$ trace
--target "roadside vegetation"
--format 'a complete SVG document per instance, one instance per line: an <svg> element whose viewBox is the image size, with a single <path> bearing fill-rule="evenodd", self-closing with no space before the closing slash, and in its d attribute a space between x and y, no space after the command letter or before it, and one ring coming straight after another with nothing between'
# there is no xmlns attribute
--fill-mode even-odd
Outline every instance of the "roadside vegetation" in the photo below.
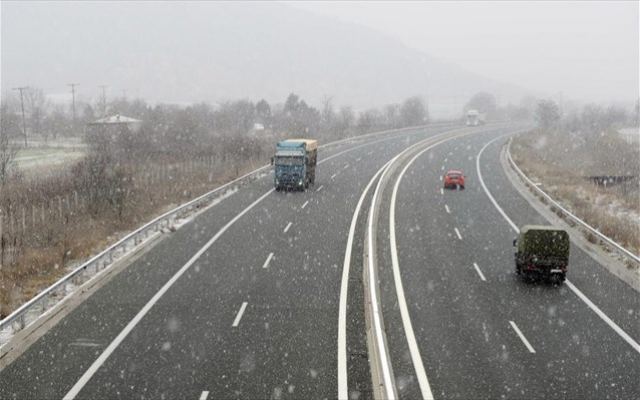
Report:
<svg viewBox="0 0 640 400"><path fill-rule="evenodd" d="M76 104L77 114L75 120L69 110L49 104L39 90L30 89L27 96L25 126L15 97L3 99L1 107L0 158L0 319L66 273L70 268L155 216L267 163L273 152L276 141L288 137L311 137L326 142L373 131L419 125L428 122L428 109L418 96L400 103L356 113L351 107L336 108L328 97L319 108L312 107L293 93L283 103L272 105L262 99L255 103L248 100L229 101L215 107L205 103L184 107L160 104L152 106L141 100L118 99L110 103ZM25 173L20 167L18 153L34 152L34 142L81 142L86 155L79 159L71 159L59 168L39 169L37 173ZM141 120L141 126L135 131L126 126L87 128L88 124L102 116L120 115Z"/></svg>
<svg viewBox="0 0 640 400"><path fill-rule="evenodd" d="M545 100L538 103L535 115L538 127L530 132L520 135L514 139L511 149L514 160L534 182L540 183L543 190L589 224L636 254L640 253L640 144L638 135L626 137L618 132L625 127L634 127L637 134L639 123L638 104L632 111L613 106L605 108L596 105L588 105L580 109L564 113L553 101ZM597 238L588 236L589 241L596 242Z"/></svg>

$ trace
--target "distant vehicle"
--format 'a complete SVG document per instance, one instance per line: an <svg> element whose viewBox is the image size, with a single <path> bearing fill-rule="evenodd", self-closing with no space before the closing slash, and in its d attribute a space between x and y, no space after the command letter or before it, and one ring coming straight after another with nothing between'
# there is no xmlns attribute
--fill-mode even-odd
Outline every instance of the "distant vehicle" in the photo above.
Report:
<svg viewBox="0 0 640 400"><path fill-rule="evenodd" d="M274 166L274 184L277 191L284 189L297 190L304 190L308 188L310 184L315 184L315 171L317 160L317 152L318 144L317 140L307 139L288 139L277 143L275 156L271 159Z"/></svg>
<svg viewBox="0 0 640 400"><path fill-rule="evenodd" d="M565 281L569 258L570 242L568 233L564 230L551 226L547 226L525 225L521 230L517 239L514 239L513 244L517 249L515 256L516 273L526 278L543 278L558 283Z"/></svg>
<svg viewBox="0 0 640 400"><path fill-rule="evenodd" d="M481 113L477 110L473 109L467 111L466 120L466 126L476 126L485 124L486 119L486 115L485 113Z"/></svg>
<svg viewBox="0 0 640 400"><path fill-rule="evenodd" d="M455 189L459 188L464 190L465 186L465 176L461 170L450 170L445 173L443 180L445 189Z"/></svg>

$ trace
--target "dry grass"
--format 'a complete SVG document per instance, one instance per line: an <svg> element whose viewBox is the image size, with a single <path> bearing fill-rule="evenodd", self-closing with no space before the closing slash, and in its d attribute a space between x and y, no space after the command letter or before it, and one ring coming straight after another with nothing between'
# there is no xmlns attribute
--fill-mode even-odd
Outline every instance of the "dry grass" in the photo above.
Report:
<svg viewBox="0 0 640 400"><path fill-rule="evenodd" d="M108 246L123 235L171 208L215 188L264 164L265 160L250 159L225 166L221 164L212 169L192 164L178 168L179 163L174 164L174 169L165 175L166 180L152 181L142 172L130 175L136 183L128 191L121 207L111 207L108 203L65 210L64 218L47 219L46 223L37 225L23 233L17 232L21 250L16 260L10 264L5 263L0 271L0 318L4 318L22 304L68 272L69 268ZM53 181L50 187L42 188L40 183L36 184L43 194L43 198L52 197L61 190L69 190L69 186ZM33 182L16 182L11 190L20 191L21 196L32 191ZM22 201L37 202L33 197ZM148 164L146 171L153 169ZM6 199L10 193L3 193Z"/></svg>
<svg viewBox="0 0 640 400"><path fill-rule="evenodd" d="M538 132L533 132L529 134L517 137L512 144L512 155L515 161L532 180L542 183L543 190L580 218L631 251L637 254L640 250L640 200L638 188L638 178L624 184L607 188L594 185L585 176L585 171L597 169L596 160L608 157L600 154L583 154L593 150L587 146L573 148L568 155L562 150L567 138L560 135L543 135ZM593 243L598 243L598 238L592 234L585 234L586 238ZM562 217L562 212L554 208L552 210ZM550 148L561 149L558 151L549 151ZM596 151L608 151L606 147ZM571 164L572 159L578 160L575 164ZM546 142L544 146L539 145L542 141ZM619 156L618 152L610 157ZM635 160L640 160L640 156Z"/></svg>

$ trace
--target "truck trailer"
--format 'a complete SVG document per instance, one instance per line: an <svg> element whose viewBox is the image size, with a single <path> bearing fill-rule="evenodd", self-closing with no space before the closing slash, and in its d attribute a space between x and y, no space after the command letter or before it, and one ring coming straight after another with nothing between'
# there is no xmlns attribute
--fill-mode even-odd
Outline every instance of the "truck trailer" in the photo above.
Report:
<svg viewBox="0 0 640 400"><path fill-rule="evenodd" d="M318 144L317 140L307 139L287 139L277 143L275 156L271 159L274 166L274 185L277 192L284 189L293 190L304 190L315 182L315 170L317 162L317 154Z"/></svg>
<svg viewBox="0 0 640 400"><path fill-rule="evenodd" d="M474 109L472 109L467 111L466 118L466 126L474 126L483 125L485 122L486 118L486 114Z"/></svg>

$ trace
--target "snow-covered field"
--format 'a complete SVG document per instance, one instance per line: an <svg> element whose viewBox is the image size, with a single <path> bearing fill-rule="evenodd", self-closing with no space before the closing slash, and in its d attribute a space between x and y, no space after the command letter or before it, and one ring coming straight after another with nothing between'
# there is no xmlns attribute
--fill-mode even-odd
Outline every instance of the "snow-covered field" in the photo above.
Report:
<svg viewBox="0 0 640 400"><path fill-rule="evenodd" d="M29 174L38 172L52 168L60 168L79 160L85 156L86 152L86 145L81 142L79 138L66 138L46 141L40 140L30 140L26 148L22 147L18 152L15 159L15 165L21 172Z"/></svg>

